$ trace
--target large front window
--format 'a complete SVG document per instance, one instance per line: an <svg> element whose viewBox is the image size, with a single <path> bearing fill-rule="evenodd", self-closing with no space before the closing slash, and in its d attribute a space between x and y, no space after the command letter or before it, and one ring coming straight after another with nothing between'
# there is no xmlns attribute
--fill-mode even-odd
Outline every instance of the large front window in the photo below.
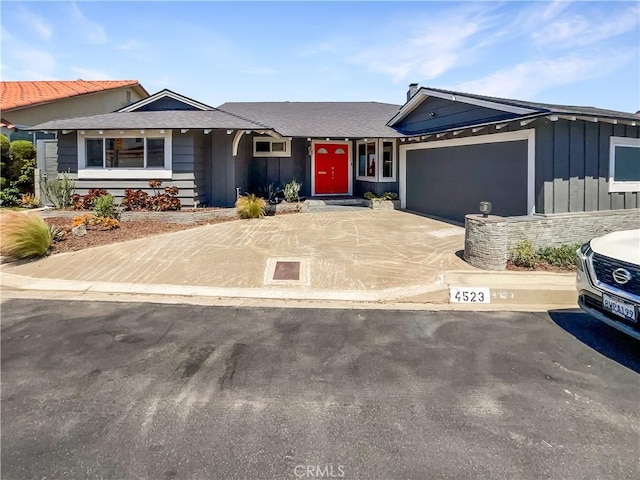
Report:
<svg viewBox="0 0 640 480"><path fill-rule="evenodd" d="M86 167L97 168L164 168L164 138L86 138Z"/></svg>
<svg viewBox="0 0 640 480"><path fill-rule="evenodd" d="M78 156L79 178L171 178L171 133L162 130L145 132L146 131L107 131L80 133L78 137Z"/></svg>
<svg viewBox="0 0 640 480"><path fill-rule="evenodd" d="M357 142L357 179L375 182L388 182L395 181L396 177L395 154L395 142L391 140L365 140Z"/></svg>

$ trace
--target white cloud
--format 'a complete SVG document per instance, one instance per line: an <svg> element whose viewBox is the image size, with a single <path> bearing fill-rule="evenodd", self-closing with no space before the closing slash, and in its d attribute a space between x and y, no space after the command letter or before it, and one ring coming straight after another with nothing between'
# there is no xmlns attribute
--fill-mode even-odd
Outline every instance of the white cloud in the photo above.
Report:
<svg viewBox="0 0 640 480"><path fill-rule="evenodd" d="M532 38L537 44L552 45L564 47L579 46L601 42L628 32L636 28L640 22L640 8L635 6L621 11L616 9L600 15L592 14L588 17L582 14L575 14L563 16L549 23L543 28L533 33Z"/></svg>
<svg viewBox="0 0 640 480"><path fill-rule="evenodd" d="M361 65L370 71L387 75L395 82L410 80L430 80L436 78L457 67L474 61L474 54L477 44L484 42L483 34L498 19L492 6L467 4L441 13L435 10L428 16L421 15L417 17L395 21L389 20L385 28L367 30L367 33L358 37L351 33L347 36L336 37L308 46L301 51L301 56L337 56L348 63Z"/></svg>
<svg viewBox="0 0 640 480"><path fill-rule="evenodd" d="M523 62L512 67L501 70L479 79L460 83L455 87L458 91L501 97L534 99L539 92L555 87L574 83L589 79L605 77L631 60L634 55L627 53L621 53L605 56L583 56L573 55L552 59L540 59Z"/></svg>
<svg viewBox="0 0 640 480"><path fill-rule="evenodd" d="M18 20L29 26L29 30L34 33L40 40L49 41L53 34L53 26L42 17L30 11L23 7L20 7L16 13Z"/></svg>
<svg viewBox="0 0 640 480"><path fill-rule="evenodd" d="M99 45L107 43L108 39L106 32L103 26L97 22L91 20L84 15L76 3L71 3L69 9L70 7L71 18L79 32L90 44Z"/></svg>

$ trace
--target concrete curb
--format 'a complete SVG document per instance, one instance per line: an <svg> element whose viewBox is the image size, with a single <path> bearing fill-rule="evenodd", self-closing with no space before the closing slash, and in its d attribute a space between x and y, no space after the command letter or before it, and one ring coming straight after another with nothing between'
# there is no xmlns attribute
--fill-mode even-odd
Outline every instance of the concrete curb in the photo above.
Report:
<svg viewBox="0 0 640 480"><path fill-rule="evenodd" d="M383 304L389 307L401 305L405 308L434 306L463 310L521 309L525 308L537 310L541 307L575 308L577 299L574 283L574 273L562 274L543 272L495 272L449 271L432 284L377 290L358 291L352 290L324 290L267 286L259 288L235 288L156 284L140 284L49 279L27 277L2 272L0 284L5 288L21 290L132 295L143 295L180 298L189 297L227 299L245 299L279 301L359 302L372 304ZM491 294L491 302L486 304L467 304L449 303L449 287L489 287Z"/></svg>

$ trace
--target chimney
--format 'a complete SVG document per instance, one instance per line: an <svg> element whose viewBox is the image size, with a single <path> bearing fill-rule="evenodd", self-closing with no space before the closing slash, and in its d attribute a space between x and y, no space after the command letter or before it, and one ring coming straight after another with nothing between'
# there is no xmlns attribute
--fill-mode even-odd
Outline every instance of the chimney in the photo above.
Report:
<svg viewBox="0 0 640 480"><path fill-rule="evenodd" d="M409 101L417 92L419 88L419 84L417 83L412 83L409 85L409 89L407 93L407 101Z"/></svg>

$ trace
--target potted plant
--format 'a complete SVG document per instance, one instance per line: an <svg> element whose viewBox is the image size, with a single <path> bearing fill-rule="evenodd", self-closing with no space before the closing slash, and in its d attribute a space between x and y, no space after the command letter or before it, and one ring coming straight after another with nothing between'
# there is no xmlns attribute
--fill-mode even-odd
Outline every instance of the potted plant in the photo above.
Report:
<svg viewBox="0 0 640 480"><path fill-rule="evenodd" d="M397 194L392 192L384 192L381 196L377 196L372 192L365 192L364 197L368 202L368 206L373 209L387 209L396 210L400 209L400 201Z"/></svg>

